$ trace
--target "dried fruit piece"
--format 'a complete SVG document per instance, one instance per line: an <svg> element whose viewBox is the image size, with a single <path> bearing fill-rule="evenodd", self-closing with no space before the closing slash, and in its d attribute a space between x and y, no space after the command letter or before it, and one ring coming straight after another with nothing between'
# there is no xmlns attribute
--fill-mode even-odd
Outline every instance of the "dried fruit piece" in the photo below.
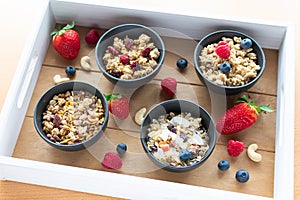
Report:
<svg viewBox="0 0 300 200"><path fill-rule="evenodd" d="M128 56L127 55L123 55L121 56L120 57L120 62L125 65L129 63L129 61L130 61Z"/></svg>
<svg viewBox="0 0 300 200"><path fill-rule="evenodd" d="M151 49L148 47L146 47L142 52L142 56L144 57L148 57L150 53Z"/></svg>
<svg viewBox="0 0 300 200"><path fill-rule="evenodd" d="M109 52L113 54L113 55L117 55L120 53L112 46L108 46L107 48Z"/></svg>

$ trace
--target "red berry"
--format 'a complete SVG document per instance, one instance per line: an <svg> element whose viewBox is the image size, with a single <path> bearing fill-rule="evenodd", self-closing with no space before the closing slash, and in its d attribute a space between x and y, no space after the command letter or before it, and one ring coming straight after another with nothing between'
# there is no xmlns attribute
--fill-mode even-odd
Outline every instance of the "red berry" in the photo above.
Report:
<svg viewBox="0 0 300 200"><path fill-rule="evenodd" d="M238 156L243 152L244 148L244 143L239 141L231 140L229 140L227 146L228 154L231 156L236 157Z"/></svg>
<svg viewBox="0 0 300 200"><path fill-rule="evenodd" d="M166 78L161 81L161 86L163 91L170 96L172 96L176 93L177 83L176 79L172 78L168 77L170 78Z"/></svg>
<svg viewBox="0 0 300 200"><path fill-rule="evenodd" d="M120 57L120 62L125 65L129 63L129 61L130 61L128 56L127 55L123 55L121 56Z"/></svg>
<svg viewBox="0 0 300 200"><path fill-rule="evenodd" d="M215 49L216 54L221 57L221 58L226 59L230 56L230 47L228 43L224 41L220 41Z"/></svg>
<svg viewBox="0 0 300 200"><path fill-rule="evenodd" d="M224 114L218 121L216 125L216 128L218 132L224 135L232 134L243 130L249 127L254 124L257 120L260 113L263 112L273 112L273 110L267 105L256 106L253 101L250 101L250 103L245 95L243 97L239 98L238 99L236 104L232 107L227 110Z"/></svg>
<svg viewBox="0 0 300 200"><path fill-rule="evenodd" d="M106 98L108 102L108 107L110 112L117 117L122 120L126 119L128 116L130 111L130 107L128 99L124 96L117 94L111 94L109 95L105 95Z"/></svg>
<svg viewBox="0 0 300 200"><path fill-rule="evenodd" d="M107 152L109 153L106 153L102 162L101 161L102 166L108 169L112 169L117 170L121 168L122 166L122 161L120 157L116 154L112 152Z"/></svg>
<svg viewBox="0 0 300 200"><path fill-rule="evenodd" d="M98 31L96 29L91 29L86 35L85 37L85 41L89 44L96 44L100 38Z"/></svg>
<svg viewBox="0 0 300 200"><path fill-rule="evenodd" d="M145 48L142 52L142 56L144 57L148 57L151 50L148 46L147 48Z"/></svg>
<svg viewBox="0 0 300 200"><path fill-rule="evenodd" d="M54 48L60 55L66 59L70 60L75 59L78 55L78 54L80 47L80 38L78 33L74 30L72 30L75 25L73 21L71 24L68 24L60 30L56 29L50 34L53 35L52 44Z"/></svg>

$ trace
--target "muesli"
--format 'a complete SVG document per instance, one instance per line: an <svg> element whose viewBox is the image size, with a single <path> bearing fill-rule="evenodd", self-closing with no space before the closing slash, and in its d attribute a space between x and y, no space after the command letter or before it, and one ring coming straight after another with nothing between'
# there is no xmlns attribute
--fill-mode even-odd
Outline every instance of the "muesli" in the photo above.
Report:
<svg viewBox="0 0 300 200"><path fill-rule="evenodd" d="M94 135L101 127L104 121L105 117L105 113L102 102L100 99L88 92L78 90L80 91L69 91L54 96L50 101L45 112L43 114L43 131L45 131L47 137L52 141L56 143L67 145L78 143L88 139Z"/></svg>
<svg viewBox="0 0 300 200"><path fill-rule="evenodd" d="M104 63L106 68L106 71L116 78L124 79L126 80L139 78L147 75L151 73L157 65L157 61L160 55L159 49L150 40L152 38L145 34L141 34L137 39L133 39L128 37L122 38L115 37L112 46L108 46L103 58Z"/></svg>
<svg viewBox="0 0 300 200"><path fill-rule="evenodd" d="M209 143L208 145L209 138L206 131L201 122L202 118L195 118L189 113L184 113L176 114L171 112L168 114L159 116L158 119L153 119L149 129L147 145L148 150L151 152L156 159L165 164L172 166L180 167L189 166L194 164L200 161L206 153L209 148Z"/></svg>
<svg viewBox="0 0 300 200"><path fill-rule="evenodd" d="M199 57L201 65L200 68L207 79L219 85L226 86L238 86L243 85L249 82L258 75L258 71L262 68L257 63L257 55L253 52L253 48L249 45L241 45L244 39L251 44L251 40L248 38L243 38L234 36L233 38L222 37L220 42L207 45L202 51ZM221 57L216 50L221 45L227 44L228 50L226 48L226 46L220 50ZM228 51L228 56L226 54L225 50Z"/></svg>

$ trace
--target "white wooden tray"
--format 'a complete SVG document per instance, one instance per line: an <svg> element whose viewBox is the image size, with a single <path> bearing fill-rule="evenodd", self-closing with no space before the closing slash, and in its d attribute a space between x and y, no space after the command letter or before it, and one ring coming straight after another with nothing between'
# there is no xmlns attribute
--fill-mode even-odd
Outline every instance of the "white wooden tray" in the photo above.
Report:
<svg viewBox="0 0 300 200"><path fill-rule="evenodd" d="M293 24L285 23L263 22L245 20L223 19L210 16L203 16L197 13L190 13L182 11L155 7L150 5L144 8L130 3L122 4L92 0L48 0L41 8L41 13L37 17L36 28L31 35L23 53L10 88L0 116L0 179L9 180L92 193L132 199L200 199L197 197L232 199L270 199L264 197L189 185L100 171L15 158L12 156L35 85L50 41L50 32L56 23L66 23L74 19L79 26L96 26L106 28L122 23L130 22L130 18L134 18L137 23L139 19L146 25L172 29L198 40L208 33L222 27L237 28L254 37L265 48L275 49L279 50L278 65L277 108L275 161L274 178L274 199L294 199L294 82L295 60L295 29ZM179 33L177 37L182 37Z"/></svg>

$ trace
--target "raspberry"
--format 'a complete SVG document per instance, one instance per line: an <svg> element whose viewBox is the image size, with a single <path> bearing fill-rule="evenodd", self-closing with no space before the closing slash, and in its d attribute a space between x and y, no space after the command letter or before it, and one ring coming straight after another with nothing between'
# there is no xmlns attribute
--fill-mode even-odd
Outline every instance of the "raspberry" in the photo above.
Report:
<svg viewBox="0 0 300 200"><path fill-rule="evenodd" d="M226 59L230 56L230 47L228 43L224 41L220 41L215 49L216 54L221 57L221 58Z"/></svg>
<svg viewBox="0 0 300 200"><path fill-rule="evenodd" d="M98 31L96 29L91 29L86 35L85 37L85 41L89 44L96 44L100 38Z"/></svg>
<svg viewBox="0 0 300 200"><path fill-rule="evenodd" d="M176 79L172 78L166 78L161 81L161 86L163 91L170 96L173 96L176 92L177 83Z"/></svg>
<svg viewBox="0 0 300 200"><path fill-rule="evenodd" d="M229 140L227 146L228 154L231 156L236 157L238 156L243 152L244 148L244 143L239 141L231 140Z"/></svg>
<svg viewBox="0 0 300 200"><path fill-rule="evenodd" d="M120 57L120 62L125 65L129 63L129 61L130 61L128 56L127 55L123 55L121 56Z"/></svg>
<svg viewBox="0 0 300 200"><path fill-rule="evenodd" d="M117 170L121 168L122 166L122 161L120 157L116 154L112 152L107 152L109 153L106 153L102 162L101 161L102 166L108 169L112 169Z"/></svg>

